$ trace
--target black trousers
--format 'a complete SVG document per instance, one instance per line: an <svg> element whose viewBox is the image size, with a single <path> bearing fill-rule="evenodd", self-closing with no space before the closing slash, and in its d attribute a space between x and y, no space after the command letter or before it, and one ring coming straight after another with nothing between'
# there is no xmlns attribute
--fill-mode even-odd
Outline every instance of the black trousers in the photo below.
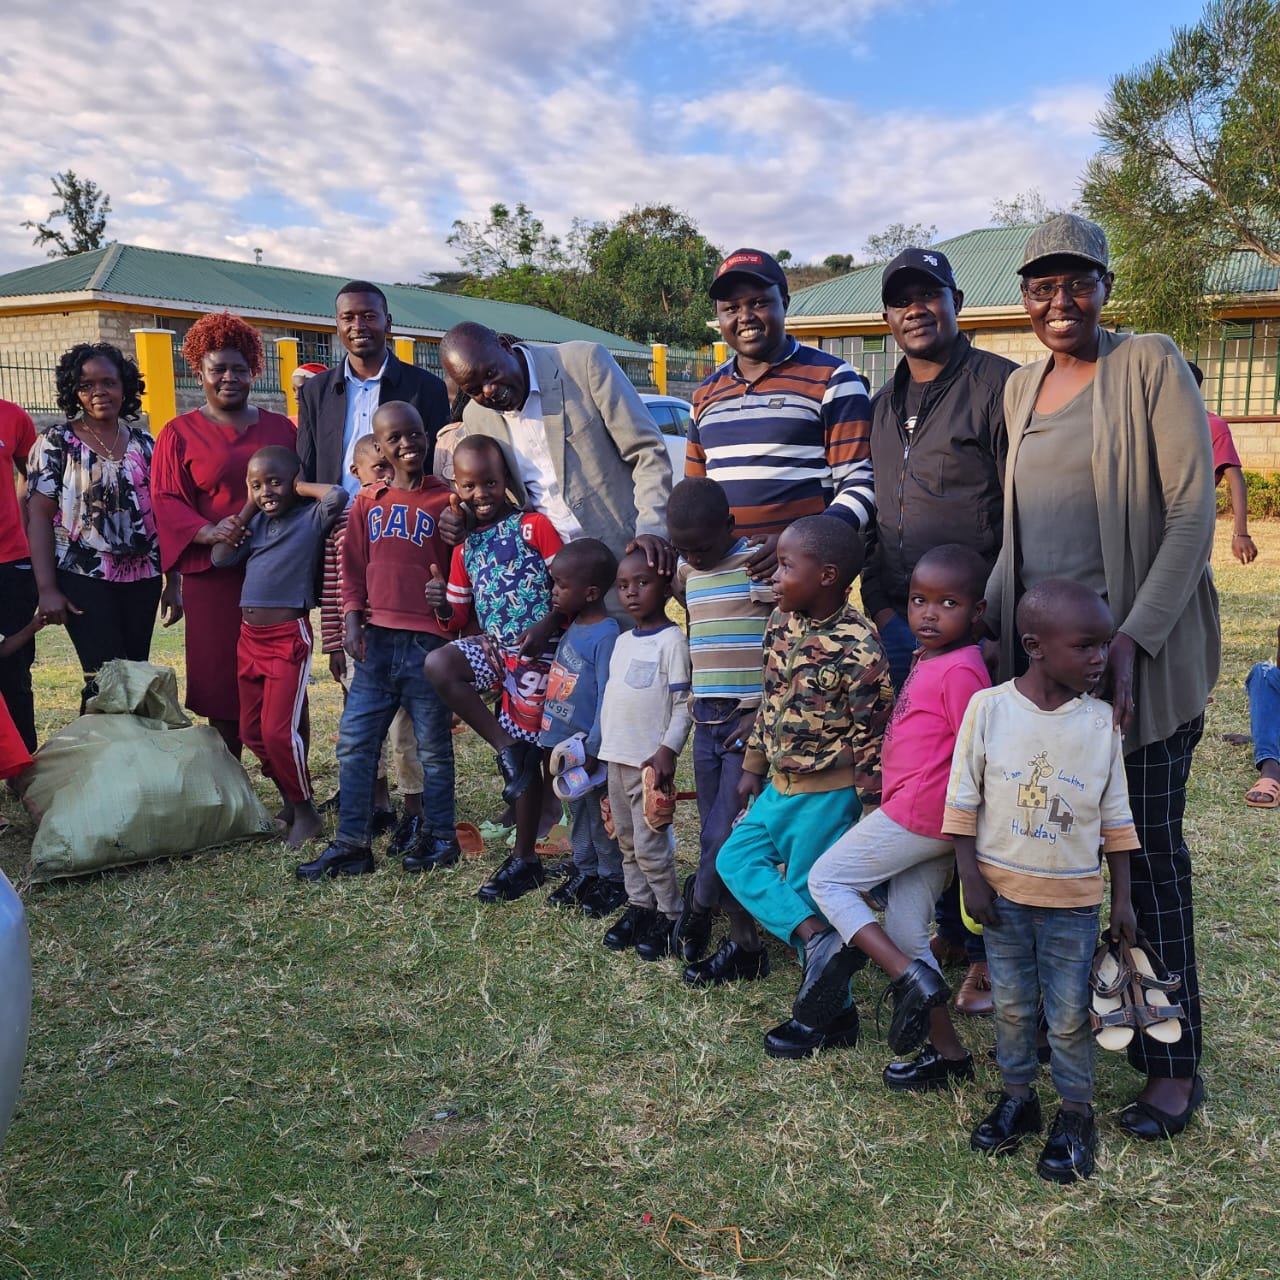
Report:
<svg viewBox="0 0 1280 1280"><path fill-rule="evenodd" d="M83 612L77 615L68 611L66 627L86 679L81 699L81 715L89 698L97 692L96 676L104 662L119 658L142 662L148 659L162 586L161 576L132 582L110 582L94 577L57 570L57 586L68 600Z"/></svg>
<svg viewBox="0 0 1280 1280"><path fill-rule="evenodd" d="M1171 1046L1136 1033L1127 1051L1131 1065L1150 1078L1190 1078L1198 1070L1201 1054L1201 1011L1194 941L1191 858L1182 830L1192 755L1204 729L1204 713L1178 727L1168 739L1143 747L1126 757L1126 772L1131 805L1141 849L1131 852L1132 900L1139 928L1144 931L1167 969L1182 976L1182 986L1168 998L1181 1004L1188 1021L1181 1039Z"/></svg>
<svg viewBox="0 0 1280 1280"><path fill-rule="evenodd" d="M35 659L36 647L33 639L7 658L0 658L0 691L12 719L29 752L34 752L37 745L30 669ZM0 634L10 636L24 628L35 615L38 603L38 592L28 559L0 564Z"/></svg>

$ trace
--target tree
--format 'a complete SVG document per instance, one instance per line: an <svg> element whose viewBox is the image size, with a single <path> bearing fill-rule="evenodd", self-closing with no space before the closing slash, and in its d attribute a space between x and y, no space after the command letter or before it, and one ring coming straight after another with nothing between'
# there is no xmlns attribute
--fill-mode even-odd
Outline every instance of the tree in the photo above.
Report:
<svg viewBox="0 0 1280 1280"><path fill-rule="evenodd" d="M36 232L32 242L37 246L54 245L47 251L50 258L65 257L100 248L109 243L105 236L107 215L111 210L110 197L91 180L80 180L72 169L53 175L52 182L54 193L61 203L47 214L47 222L24 221L21 225ZM49 225L58 218L66 218L67 232Z"/></svg>
<svg viewBox="0 0 1280 1280"><path fill-rule="evenodd" d="M834 253L828 255L822 260L822 264L832 275L848 273L854 268L854 258L852 254L838 254Z"/></svg>
<svg viewBox="0 0 1280 1280"><path fill-rule="evenodd" d="M909 226L900 222L889 225L883 232L868 237L864 244L864 250L875 261L883 261L891 259L908 247L923 247L931 243L938 235L938 228L933 225L913 224Z"/></svg>
<svg viewBox="0 0 1280 1280"><path fill-rule="evenodd" d="M469 223L456 219L446 243L458 250L458 258L465 270L478 277L491 277L523 267L531 267L541 271L557 269L563 262L562 248L558 237L547 235L542 222L520 201L513 211L499 201L490 207L488 221Z"/></svg>
<svg viewBox="0 0 1280 1280"><path fill-rule="evenodd" d="M723 254L706 240L688 216L668 205L635 207L613 224L576 225L571 241L580 248L585 268L567 314L640 341L702 346L710 339L706 325L714 316L707 292Z"/></svg>
<svg viewBox="0 0 1280 1280"><path fill-rule="evenodd" d="M793 261L793 253L788 249L780 249L772 255L781 267L785 267Z"/></svg>
<svg viewBox="0 0 1280 1280"><path fill-rule="evenodd" d="M1215 296L1228 289L1233 254L1246 249L1280 265L1280 6L1270 0L1213 0L1196 26L1174 30L1171 47L1132 73L1116 77L1096 126L1104 147L1088 164L1083 185L1083 205L1107 230L1117 274L1116 297L1135 326L1166 331L1183 340L1195 338L1209 321Z"/></svg>
<svg viewBox="0 0 1280 1280"><path fill-rule="evenodd" d="M1008 200L997 200L993 205L990 217L991 222L997 226L1012 227L1036 225L1065 213L1077 213L1081 211L1075 203L1065 208L1055 208L1050 206L1038 188L1033 187L1017 194Z"/></svg>

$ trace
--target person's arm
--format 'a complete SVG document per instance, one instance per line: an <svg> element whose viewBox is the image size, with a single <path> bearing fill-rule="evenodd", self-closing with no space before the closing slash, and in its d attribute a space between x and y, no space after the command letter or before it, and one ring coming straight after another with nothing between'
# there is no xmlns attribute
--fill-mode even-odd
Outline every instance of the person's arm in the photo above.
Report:
<svg viewBox="0 0 1280 1280"><path fill-rule="evenodd" d="M867 557L861 575L861 595L865 614L881 629L892 619L896 612L890 604L882 583L880 545L878 541Z"/></svg>
<svg viewBox="0 0 1280 1280"><path fill-rule="evenodd" d="M84 612L67 599L57 586L54 543L53 522L57 509L52 499L39 491L31 490L27 497L28 519L27 533L32 569L39 597L38 612L47 622L57 625L65 625L67 614L79 615Z"/></svg>
<svg viewBox="0 0 1280 1280"><path fill-rule="evenodd" d="M596 698L593 723L585 736L584 748L587 758L588 773L593 771L597 763L602 737L602 715L611 662L619 631L611 630L597 641L592 660L596 681Z"/></svg>
<svg viewBox="0 0 1280 1280"><path fill-rule="evenodd" d="M357 661L363 661L365 655L364 622L367 605L367 571L369 556L369 543L366 517L367 507L358 496L347 522L341 556L342 609L344 620L344 651Z"/></svg>
<svg viewBox="0 0 1280 1280"><path fill-rule="evenodd" d="M167 571L179 565L185 553L192 546L211 547L221 542L235 543L243 532L243 526L234 514L216 522L208 520L199 509L201 495L193 481L186 463L185 446L178 426L171 424L160 432L153 452L150 485L161 550L162 567Z"/></svg>
<svg viewBox="0 0 1280 1280"><path fill-rule="evenodd" d="M257 511L257 505L250 497L237 515L231 518L234 522L234 528L229 536L219 539L212 545L211 558L214 567L226 567L242 562L249 555L249 525Z"/></svg>
<svg viewBox="0 0 1280 1280"><path fill-rule="evenodd" d="M853 687L848 700L850 725L857 733L853 755L854 785L865 813L880 806L882 796L881 756L884 736L891 715L893 702L892 687L888 678L888 664L879 645L875 643L872 656L860 655L851 680Z"/></svg>
<svg viewBox="0 0 1280 1280"><path fill-rule="evenodd" d="M184 607L181 576L177 571L173 571L163 575L163 585L159 607L159 612L162 625L166 629L181 621L184 615Z"/></svg>
<svg viewBox="0 0 1280 1280"><path fill-rule="evenodd" d="M870 402L861 382L847 364L843 364L831 375L821 406L820 413L827 459L835 492L826 514L839 517L864 532L873 525L875 516L874 480L870 446L871 428Z"/></svg>
<svg viewBox="0 0 1280 1280"><path fill-rule="evenodd" d="M674 789L676 763L692 728L691 708L689 700L692 674L688 646L679 628L673 626L667 634L677 636L679 642L671 644L668 650L665 677L671 700L670 716L660 744L651 757L643 763L654 767L659 787L668 792Z"/></svg>
<svg viewBox="0 0 1280 1280"><path fill-rule="evenodd" d="M984 722L983 704L971 701L965 713L953 752L942 826L943 832L954 840L958 871L966 909L972 919L985 926L998 926L1000 922L991 888L981 873L977 857L977 819L983 796L985 765Z"/></svg>
<svg viewBox="0 0 1280 1280"><path fill-rule="evenodd" d="M1251 563L1257 558L1257 549L1248 531L1248 504L1247 491L1242 470L1239 466L1226 466L1225 475L1233 518L1232 552L1242 565Z"/></svg>
<svg viewBox="0 0 1280 1280"><path fill-rule="evenodd" d="M33 639L35 635L49 623L38 611L28 623L11 635L0 637L0 658L7 658L16 653Z"/></svg>

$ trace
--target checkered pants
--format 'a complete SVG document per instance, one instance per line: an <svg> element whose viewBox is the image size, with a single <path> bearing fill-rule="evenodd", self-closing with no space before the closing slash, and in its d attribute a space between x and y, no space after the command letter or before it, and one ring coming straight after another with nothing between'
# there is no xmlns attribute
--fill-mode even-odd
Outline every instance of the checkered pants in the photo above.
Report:
<svg viewBox="0 0 1280 1280"><path fill-rule="evenodd" d="M1193 753L1204 729L1204 714L1178 727L1168 739L1147 745L1126 757L1126 775L1135 824L1142 848L1131 853L1132 900L1139 928L1144 931L1168 970L1182 975L1182 987L1169 998L1180 1002L1188 1022L1178 1043L1168 1046L1142 1034L1135 1035L1127 1052L1133 1068L1152 1078L1191 1078L1198 1070L1201 1053L1201 1014L1194 944L1191 859L1182 831L1187 785Z"/></svg>

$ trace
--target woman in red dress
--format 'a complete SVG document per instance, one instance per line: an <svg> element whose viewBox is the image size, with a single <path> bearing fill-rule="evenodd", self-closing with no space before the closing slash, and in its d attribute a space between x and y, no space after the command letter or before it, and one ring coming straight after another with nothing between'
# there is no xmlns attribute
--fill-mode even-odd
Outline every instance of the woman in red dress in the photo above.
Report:
<svg viewBox="0 0 1280 1280"><path fill-rule="evenodd" d="M265 364L259 333L238 317L226 313L206 315L192 326L181 348L206 397L206 404L169 422L158 435L152 462L152 493L164 572L181 572L186 620L186 707L207 718L238 759L240 752L236 651L241 619L239 603L244 568L212 570L211 548L219 542L234 542L241 528L237 517L247 498L246 471L251 454L270 444L295 449L297 430L287 417L248 404L251 386Z"/></svg>

